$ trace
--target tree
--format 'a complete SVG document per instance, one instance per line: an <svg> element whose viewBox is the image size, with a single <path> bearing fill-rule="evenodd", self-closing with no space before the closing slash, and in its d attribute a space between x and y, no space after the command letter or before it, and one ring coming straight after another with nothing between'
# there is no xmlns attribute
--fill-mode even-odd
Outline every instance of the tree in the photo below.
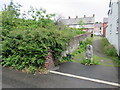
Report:
<svg viewBox="0 0 120 90"><path fill-rule="evenodd" d="M20 13L20 9L21 5L19 4L17 4L15 5L12 0L11 0L10 4L6 7L7 8L3 10L2 13L2 27L5 28L10 29L15 26L16 26L16 21L15 21L18 17L19 19Z"/></svg>
<svg viewBox="0 0 120 90"><path fill-rule="evenodd" d="M80 19L79 24L81 29L84 29L84 26L85 24L82 19Z"/></svg>
<svg viewBox="0 0 120 90"><path fill-rule="evenodd" d="M66 28L66 24L65 26L62 21L64 18L61 14L56 14L54 17L54 22L56 26L57 26L59 30L64 30Z"/></svg>
<svg viewBox="0 0 120 90"><path fill-rule="evenodd" d="M38 22L37 24L41 27L45 28L46 27L47 27L51 24L53 24L53 22L51 18L55 16L55 14L47 14L45 9L41 8L39 9L31 7L30 8L30 9L27 13L30 18L31 19Z"/></svg>
<svg viewBox="0 0 120 90"><path fill-rule="evenodd" d="M56 25L58 25L61 20L65 18L60 14L56 14L54 17L55 26Z"/></svg>

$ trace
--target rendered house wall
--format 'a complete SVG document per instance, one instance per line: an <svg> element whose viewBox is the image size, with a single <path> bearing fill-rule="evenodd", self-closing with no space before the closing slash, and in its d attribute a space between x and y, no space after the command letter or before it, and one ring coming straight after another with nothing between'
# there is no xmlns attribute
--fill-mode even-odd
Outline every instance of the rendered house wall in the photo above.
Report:
<svg viewBox="0 0 120 90"><path fill-rule="evenodd" d="M118 2L118 18L119 22L118 33L118 40L119 52L119 58L120 56L120 0Z"/></svg>
<svg viewBox="0 0 120 90"><path fill-rule="evenodd" d="M118 54L119 53L118 40L118 36L117 27L118 13L118 3L116 2L112 2L112 6L111 4L110 10L108 22L108 26L106 32L106 37L111 44L114 45L117 50Z"/></svg>

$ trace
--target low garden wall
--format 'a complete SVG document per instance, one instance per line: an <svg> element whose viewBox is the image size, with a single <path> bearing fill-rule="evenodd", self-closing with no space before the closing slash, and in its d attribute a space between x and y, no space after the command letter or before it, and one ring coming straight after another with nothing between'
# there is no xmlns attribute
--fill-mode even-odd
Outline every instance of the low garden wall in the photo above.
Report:
<svg viewBox="0 0 120 90"><path fill-rule="evenodd" d="M66 56L66 55L74 52L79 46L81 41L85 40L86 38L91 37L91 33L88 33L84 34L76 36L72 39L71 40L68 44L67 50L62 52L62 56L61 54L62 57Z"/></svg>
<svg viewBox="0 0 120 90"><path fill-rule="evenodd" d="M68 44L67 50L66 50L61 53L61 57L60 60L63 56L64 57L68 54L70 54L74 52L79 46L81 41L82 41L88 38L89 37L91 37L91 33L87 33L85 34L84 34L76 36L73 38L71 40ZM49 52L49 54L46 59L45 66L47 69L50 69L54 67L55 65L54 66L55 62L52 52Z"/></svg>

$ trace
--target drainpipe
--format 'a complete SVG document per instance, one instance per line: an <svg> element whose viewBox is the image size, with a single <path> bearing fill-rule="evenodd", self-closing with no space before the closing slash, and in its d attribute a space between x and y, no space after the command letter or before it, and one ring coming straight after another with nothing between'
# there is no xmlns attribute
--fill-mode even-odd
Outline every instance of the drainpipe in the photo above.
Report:
<svg viewBox="0 0 120 90"><path fill-rule="evenodd" d="M120 0L118 0L118 15L119 25L118 29L119 27L118 32L118 47L119 51L118 53L119 57L119 61L120 59Z"/></svg>
<svg viewBox="0 0 120 90"><path fill-rule="evenodd" d="M119 61L120 59L120 0L118 0L118 24L119 22L118 31L118 47L119 53L118 51ZM118 83L120 83L120 68L118 68Z"/></svg>

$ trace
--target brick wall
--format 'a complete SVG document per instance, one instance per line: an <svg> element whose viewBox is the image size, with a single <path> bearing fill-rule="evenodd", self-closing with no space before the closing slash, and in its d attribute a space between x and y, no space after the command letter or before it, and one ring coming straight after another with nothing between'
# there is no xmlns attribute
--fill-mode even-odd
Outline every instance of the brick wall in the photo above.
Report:
<svg viewBox="0 0 120 90"><path fill-rule="evenodd" d="M106 35L106 31L107 23L103 23L103 37L107 36Z"/></svg>

